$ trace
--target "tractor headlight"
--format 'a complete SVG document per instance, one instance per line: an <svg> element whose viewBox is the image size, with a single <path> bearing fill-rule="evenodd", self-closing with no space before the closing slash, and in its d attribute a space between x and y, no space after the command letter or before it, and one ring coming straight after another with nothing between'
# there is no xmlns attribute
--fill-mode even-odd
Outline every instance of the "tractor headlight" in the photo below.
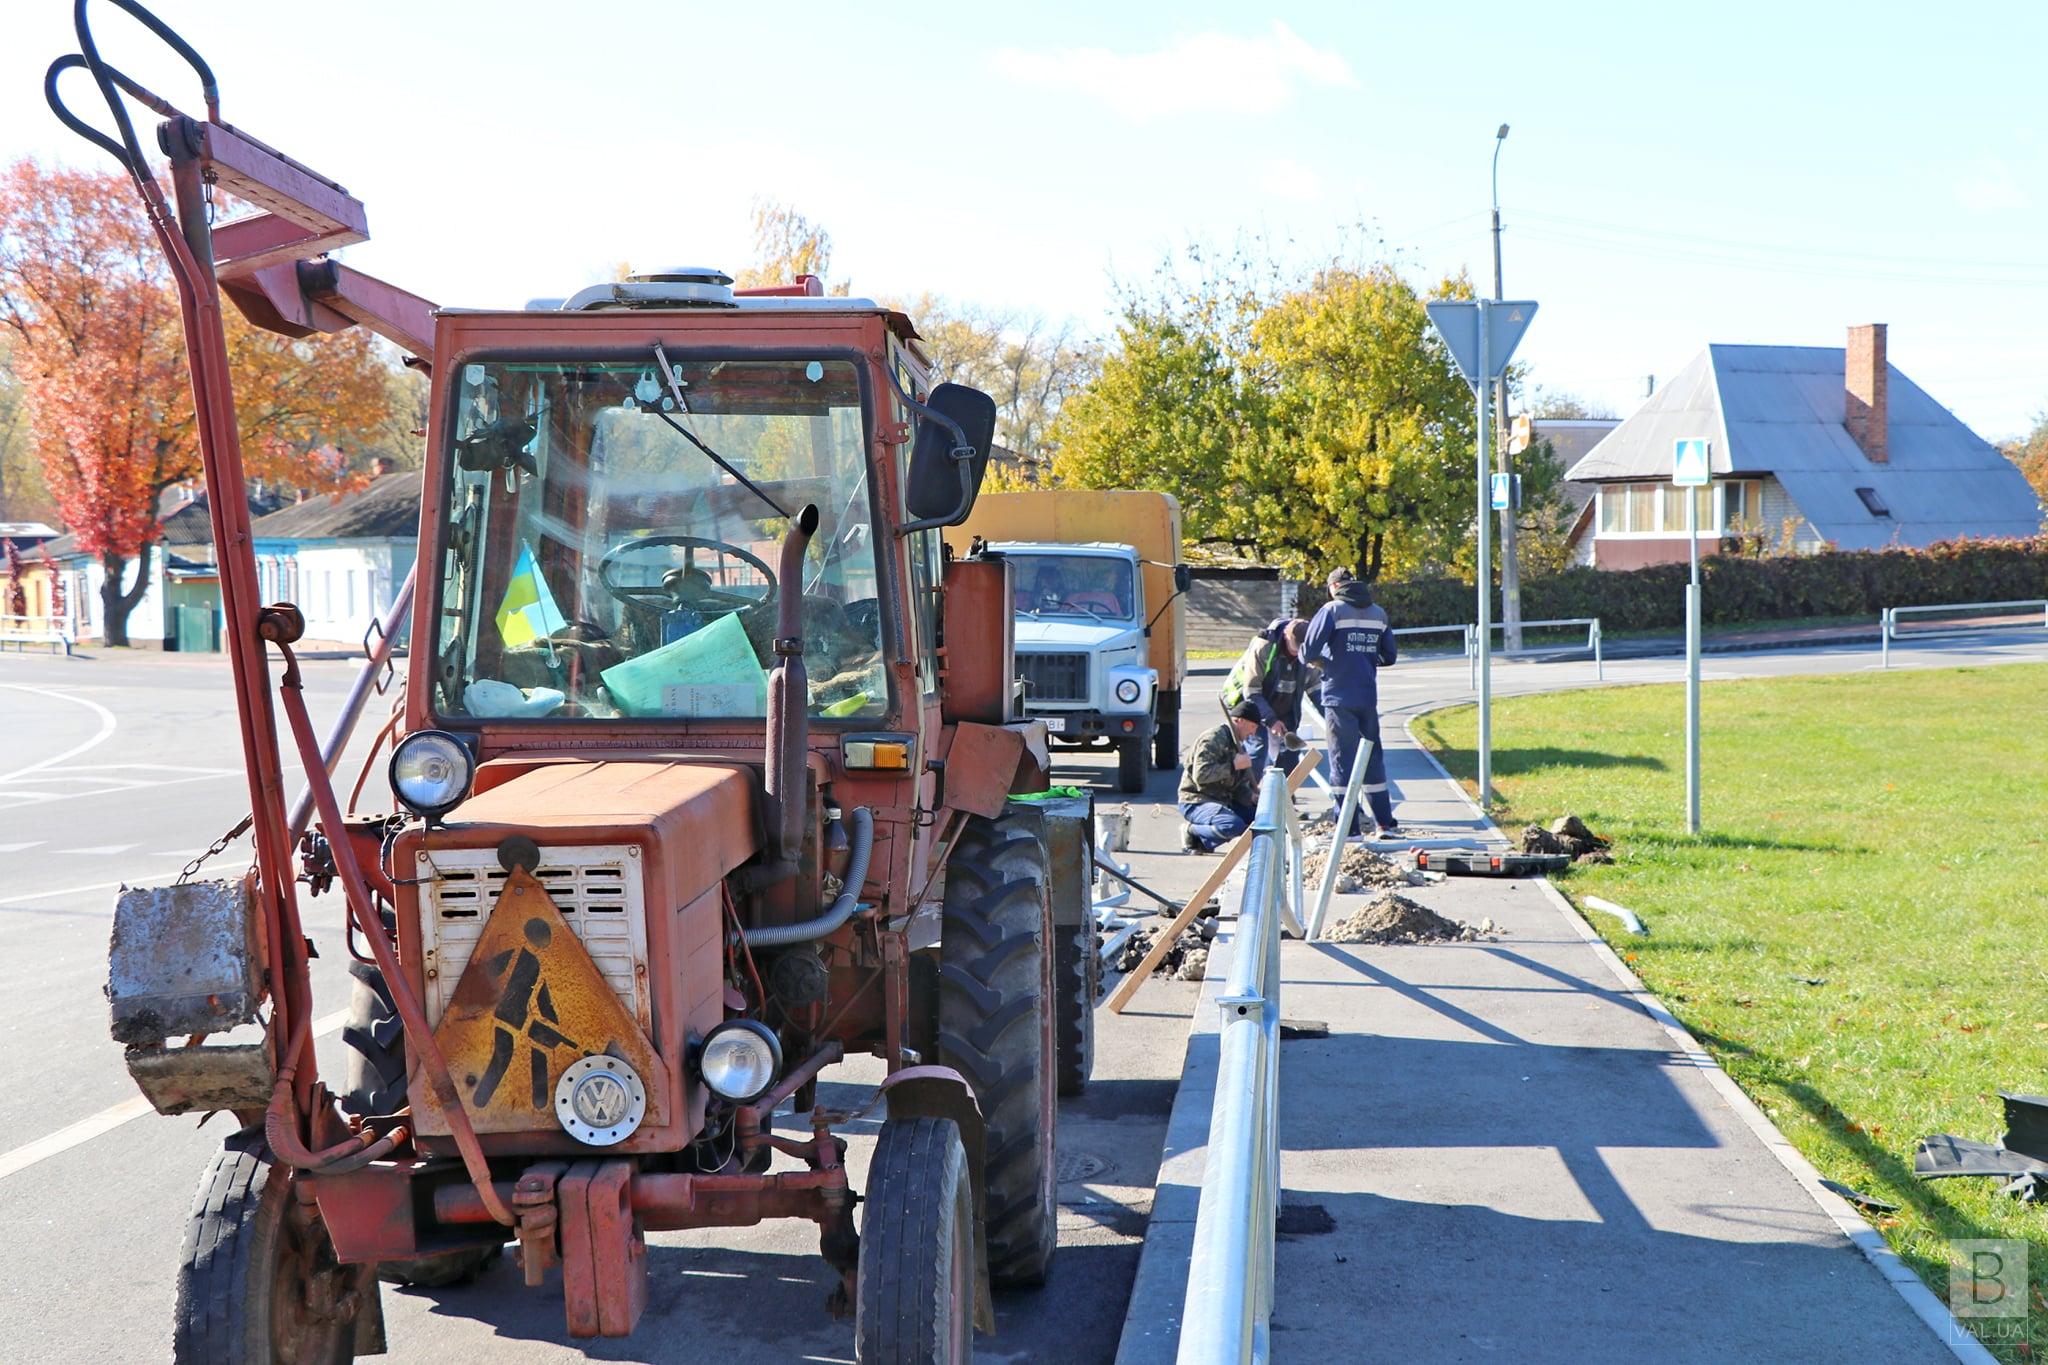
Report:
<svg viewBox="0 0 2048 1365"><path fill-rule="evenodd" d="M397 799L418 815L430 819L438 817L458 804L467 795L476 767L470 751L453 736L442 731L426 730L409 735L395 747L389 770L390 785Z"/></svg>
<svg viewBox="0 0 2048 1365"><path fill-rule="evenodd" d="M1114 689L1114 694L1118 701L1127 705L1136 703L1141 695L1142 689L1140 684L1134 679L1125 678L1117 682Z"/></svg>
<svg viewBox="0 0 2048 1365"><path fill-rule="evenodd" d="M699 1052L698 1070L706 1085L719 1096L738 1103L751 1103L772 1088L781 1067L780 1044L774 1032L755 1020L737 1019L720 1024L708 1034Z"/></svg>

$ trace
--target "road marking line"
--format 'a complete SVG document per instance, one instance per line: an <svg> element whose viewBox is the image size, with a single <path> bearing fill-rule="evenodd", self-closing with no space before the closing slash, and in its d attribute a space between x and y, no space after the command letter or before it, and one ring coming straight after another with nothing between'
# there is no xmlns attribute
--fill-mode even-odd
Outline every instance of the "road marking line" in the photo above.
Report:
<svg viewBox="0 0 2048 1365"><path fill-rule="evenodd" d="M57 765L96 747L110 737L116 726L116 719L112 712L95 702L63 692L18 684L0 683L0 688L60 699L88 708L100 716L100 729L93 737L55 756L33 763L0 776L0 782L8 782L24 775Z"/></svg>
<svg viewBox="0 0 2048 1365"><path fill-rule="evenodd" d="M125 885L148 883L131 883L124 881L113 881L93 884L14 895L0 899L0 906L44 899L53 899L86 892L116 888Z"/></svg>
<svg viewBox="0 0 2048 1365"><path fill-rule="evenodd" d="M52 850L60 854L109 855L124 852L137 846L133 843L86 846Z"/></svg>
<svg viewBox="0 0 2048 1365"><path fill-rule="evenodd" d="M37 847L45 841L26 841L0 844L0 854L14 853Z"/></svg>
<svg viewBox="0 0 2048 1365"><path fill-rule="evenodd" d="M148 1100L140 1095L121 1102L48 1135L0 1155L0 1180L40 1162L105 1134L144 1114L154 1112ZM313 1022L314 1037L323 1037L340 1029L347 1018L347 1011L338 1011Z"/></svg>

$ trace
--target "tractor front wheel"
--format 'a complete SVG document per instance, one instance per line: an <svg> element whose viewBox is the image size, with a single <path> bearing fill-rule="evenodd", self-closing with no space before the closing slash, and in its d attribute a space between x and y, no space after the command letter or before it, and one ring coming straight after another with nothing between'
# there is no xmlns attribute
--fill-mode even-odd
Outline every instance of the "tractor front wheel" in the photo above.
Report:
<svg viewBox="0 0 2048 1365"><path fill-rule="evenodd" d="M970 1360L975 1296L975 1237L971 1178L957 1123L948 1118L916 1117L888 1121L882 1127L870 1165L858 1254L856 1306L856 1360L866 1365L947 1365Z"/></svg>
<svg viewBox="0 0 2048 1365"><path fill-rule="evenodd" d="M177 1285L173 1357L181 1365L326 1365L353 1360L359 1345L369 1354L383 1350L377 1282L364 1268L340 1266L323 1227L291 1199L291 1172L273 1163L258 1129L229 1137L199 1185L188 1224Z"/></svg>
<svg viewBox="0 0 2048 1365"><path fill-rule="evenodd" d="M1054 931L1050 915L1048 860L1033 811L1016 811L994 819L969 817L946 867L940 946L937 1061L961 1072L971 1084L985 1119L984 1208L989 1274L997 1285L1043 1284L1056 1243Z"/></svg>

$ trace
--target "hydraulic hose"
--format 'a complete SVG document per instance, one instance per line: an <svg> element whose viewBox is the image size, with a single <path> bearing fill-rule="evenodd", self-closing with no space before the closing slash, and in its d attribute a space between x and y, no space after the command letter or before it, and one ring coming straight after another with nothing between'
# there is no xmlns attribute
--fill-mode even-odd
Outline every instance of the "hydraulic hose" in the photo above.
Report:
<svg viewBox="0 0 2048 1365"><path fill-rule="evenodd" d="M841 892L825 912L811 919L791 924L741 930L742 938L750 949L783 947L817 940L837 930L853 915L868 873L873 841L873 819L869 808L857 807L850 812L851 823L849 860Z"/></svg>

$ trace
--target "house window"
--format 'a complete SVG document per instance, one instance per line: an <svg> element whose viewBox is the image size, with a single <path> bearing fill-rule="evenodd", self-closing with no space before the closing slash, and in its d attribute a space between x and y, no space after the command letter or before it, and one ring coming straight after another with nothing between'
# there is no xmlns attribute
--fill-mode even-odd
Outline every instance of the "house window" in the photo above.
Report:
<svg viewBox="0 0 2048 1365"><path fill-rule="evenodd" d="M1871 514L1879 518L1889 518L1891 514L1887 505L1874 488L1856 487L1855 492Z"/></svg>
<svg viewBox="0 0 2048 1365"><path fill-rule="evenodd" d="M1602 535L1656 536L1683 536L1686 531L1686 490L1663 482L1606 486L1599 491L1599 528ZM1758 521L1761 504L1761 482L1753 480L1723 482L1690 490L1697 509L1697 528L1701 535L1716 536L1739 524L1752 525Z"/></svg>

